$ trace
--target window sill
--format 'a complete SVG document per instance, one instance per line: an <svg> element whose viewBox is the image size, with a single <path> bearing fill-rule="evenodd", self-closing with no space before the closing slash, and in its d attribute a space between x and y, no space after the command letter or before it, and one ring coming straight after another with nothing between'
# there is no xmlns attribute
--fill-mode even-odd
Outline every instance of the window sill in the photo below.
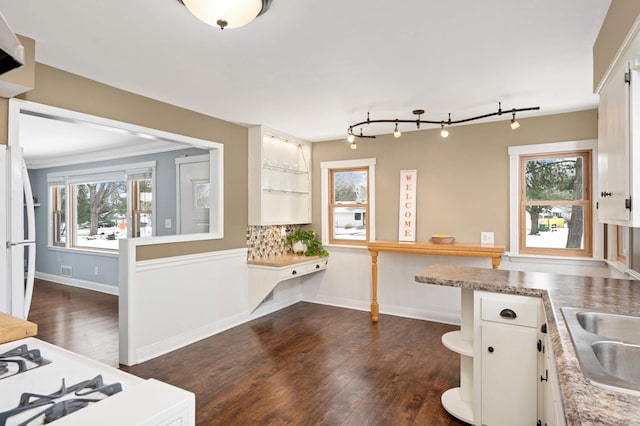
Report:
<svg viewBox="0 0 640 426"><path fill-rule="evenodd" d="M118 250L112 251L100 250L96 249L84 248L71 248L55 246L47 246L48 249L52 251L57 251L77 254L81 254L97 256L109 257L114 258L118 258L119 254Z"/></svg>
<svg viewBox="0 0 640 426"><path fill-rule="evenodd" d="M506 252L503 257L514 263L536 263L543 262L553 264L572 265L595 266L602 266L606 264L605 259L598 259L591 257L581 257L557 256L541 255L521 254Z"/></svg>
<svg viewBox="0 0 640 426"><path fill-rule="evenodd" d="M340 244L333 244L323 243L323 246L328 249L328 248L341 249L339 248L353 249L366 250L368 249L367 245L360 245Z"/></svg>
<svg viewBox="0 0 640 426"><path fill-rule="evenodd" d="M629 268L626 263L623 263L619 261L612 261L608 260L606 262L609 267L620 273L626 275L624 276L636 280L640 280L640 273Z"/></svg>

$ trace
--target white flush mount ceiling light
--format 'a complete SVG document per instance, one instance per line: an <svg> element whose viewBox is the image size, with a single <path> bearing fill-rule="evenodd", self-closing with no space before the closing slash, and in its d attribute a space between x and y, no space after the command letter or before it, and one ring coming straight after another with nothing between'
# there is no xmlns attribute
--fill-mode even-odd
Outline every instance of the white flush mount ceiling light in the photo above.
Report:
<svg viewBox="0 0 640 426"><path fill-rule="evenodd" d="M517 112L531 111L540 109L540 107L515 108L507 110L501 109L501 102L499 102L498 111L468 118L452 120L450 112L447 120L425 120L420 117L426 112L422 109L413 110L413 114L417 116L417 119L370 119L369 113L367 113L367 120L350 125L347 131L347 139L352 149L356 149L355 138L376 138L376 136L363 134L362 127L376 123L395 123L395 128L393 134L395 138L399 138L402 134L398 128L398 123L414 123L419 130L421 124L436 124L441 126L441 137L445 138L449 136L449 131L444 127L486 118L511 113L513 118L510 121L511 129L515 130L521 126L515 117ZM355 134L354 130L358 126L361 132Z"/></svg>
<svg viewBox="0 0 640 426"><path fill-rule="evenodd" d="M231 28L238 28L248 24L257 17L265 13L268 9L272 0L177 0L185 5L190 12L197 18L210 25L220 27L220 29Z"/></svg>

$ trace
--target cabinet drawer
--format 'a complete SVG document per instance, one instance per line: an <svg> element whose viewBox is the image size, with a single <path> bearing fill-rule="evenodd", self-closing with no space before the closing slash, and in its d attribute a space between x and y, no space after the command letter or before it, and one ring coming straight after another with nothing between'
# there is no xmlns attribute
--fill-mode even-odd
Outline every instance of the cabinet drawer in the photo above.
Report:
<svg viewBox="0 0 640 426"><path fill-rule="evenodd" d="M314 262L302 263L294 265L289 266L280 270L277 277L281 280L283 280L312 273L318 271L326 269L329 261L325 259L321 259Z"/></svg>
<svg viewBox="0 0 640 426"><path fill-rule="evenodd" d="M530 298L521 296L501 295L483 295L481 298L481 319L485 321L490 321L508 324L531 327L537 327L538 323L538 309L540 301L534 298Z"/></svg>

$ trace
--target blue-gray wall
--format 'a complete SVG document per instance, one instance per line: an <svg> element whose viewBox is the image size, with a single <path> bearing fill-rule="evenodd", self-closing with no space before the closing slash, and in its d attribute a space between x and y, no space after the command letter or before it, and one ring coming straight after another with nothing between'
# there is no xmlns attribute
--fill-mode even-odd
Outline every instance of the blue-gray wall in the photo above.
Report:
<svg viewBox="0 0 640 426"><path fill-rule="evenodd" d="M151 161L156 161L156 186L155 190L156 206L156 235L174 235L176 223L176 174L175 157L202 155L209 151L195 148L181 150L122 159L102 161L66 166L29 170L32 190L40 206L35 208L36 230L36 274L45 278L55 276L62 282L71 281L77 285L92 283L89 287L109 290L107 286L118 287L118 254L82 252L47 247L48 241L48 195L47 174L75 170L88 170L101 167ZM62 265L71 266L73 272L72 281L60 275ZM169 230L165 228L165 219L170 219L172 226ZM97 266L98 274L94 274Z"/></svg>

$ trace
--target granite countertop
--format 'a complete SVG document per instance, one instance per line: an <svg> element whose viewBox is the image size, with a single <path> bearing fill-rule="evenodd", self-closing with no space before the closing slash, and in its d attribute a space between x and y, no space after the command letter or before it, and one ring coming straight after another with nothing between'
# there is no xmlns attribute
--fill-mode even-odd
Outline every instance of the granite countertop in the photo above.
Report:
<svg viewBox="0 0 640 426"><path fill-rule="evenodd" d="M583 377L573 345L561 311L562 307L586 308L623 314L640 315L640 281L578 276L560 275L536 272L527 272L441 265L433 265L418 273L415 278L416 282L438 285L501 293L540 297L542 298L559 378L562 400L568 425L640 425L640 396L606 390L591 384Z"/></svg>

